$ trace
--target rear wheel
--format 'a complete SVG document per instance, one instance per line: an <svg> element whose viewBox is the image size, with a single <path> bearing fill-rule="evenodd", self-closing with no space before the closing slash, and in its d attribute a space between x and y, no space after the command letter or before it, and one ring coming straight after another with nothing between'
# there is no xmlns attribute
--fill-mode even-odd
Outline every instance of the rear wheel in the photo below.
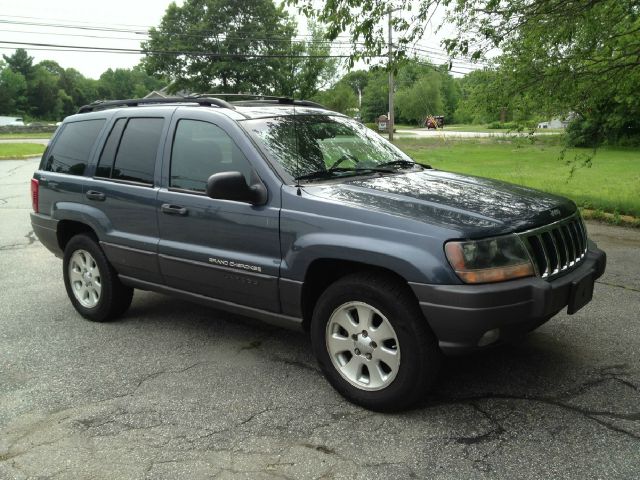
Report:
<svg viewBox="0 0 640 480"><path fill-rule="evenodd" d="M389 411L406 409L421 399L436 379L440 364L440 352L435 338L418 307L416 300L403 282L383 275L358 273L342 278L330 286L321 296L316 305L311 325L311 335L314 352L326 377L335 389L349 400L371 410Z"/></svg>
<svg viewBox="0 0 640 480"><path fill-rule="evenodd" d="M115 271L94 238L86 234L81 234L73 237L66 246L63 262L63 273L65 285L68 295L75 309L84 317L90 320L100 322L110 320L123 314L131 304L133 293L133 289L122 284L118 278Z"/></svg>

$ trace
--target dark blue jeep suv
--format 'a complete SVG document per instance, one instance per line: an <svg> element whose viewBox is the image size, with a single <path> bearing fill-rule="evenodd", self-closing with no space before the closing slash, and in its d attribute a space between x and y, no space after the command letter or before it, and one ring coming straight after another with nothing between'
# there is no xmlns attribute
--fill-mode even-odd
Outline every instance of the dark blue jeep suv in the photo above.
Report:
<svg viewBox="0 0 640 480"><path fill-rule="evenodd" d="M591 300L595 280L605 271L605 254L590 241L577 208L570 200L506 183L440 171L419 164L362 124L310 102L276 98L229 101L205 95L186 98L133 100L93 103L64 121L50 142L32 179L33 229L43 244L63 260L64 282L71 302L81 315L96 322L121 316L130 305L134 288L167 293L279 325L308 330L316 357L329 382L347 399L374 410L396 410L409 407L422 397L437 376L441 355L471 351L521 337L565 308L572 314Z"/></svg>

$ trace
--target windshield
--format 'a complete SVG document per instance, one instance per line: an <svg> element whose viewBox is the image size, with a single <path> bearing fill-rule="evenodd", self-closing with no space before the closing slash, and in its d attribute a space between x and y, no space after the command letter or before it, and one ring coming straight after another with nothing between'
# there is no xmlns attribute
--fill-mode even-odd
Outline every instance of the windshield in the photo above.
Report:
<svg viewBox="0 0 640 480"><path fill-rule="evenodd" d="M401 169L416 168L416 164L405 154L396 147L362 124L344 117L324 115L310 116L295 116L287 116L249 120L244 123L249 132L293 178L303 180L323 179L375 173L391 173Z"/></svg>

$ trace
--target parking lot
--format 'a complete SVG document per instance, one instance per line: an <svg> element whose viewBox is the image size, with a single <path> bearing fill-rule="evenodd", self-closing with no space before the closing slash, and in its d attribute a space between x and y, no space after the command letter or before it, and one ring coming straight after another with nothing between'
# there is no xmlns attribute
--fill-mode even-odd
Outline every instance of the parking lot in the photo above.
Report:
<svg viewBox="0 0 640 480"><path fill-rule="evenodd" d="M376 414L350 404L338 396L319 373L306 335L276 328L153 293L136 291L132 307L121 321L103 324L85 321L71 308L62 283L61 261L44 249L34 236L29 223L29 179L39 160L0 161L0 478L136 479L265 478L382 478L637 479L640 475L640 232L590 223L590 235L609 256L608 270L597 283L593 302L575 315L560 314L521 342L469 357L449 359L434 393L418 408L401 414Z"/></svg>

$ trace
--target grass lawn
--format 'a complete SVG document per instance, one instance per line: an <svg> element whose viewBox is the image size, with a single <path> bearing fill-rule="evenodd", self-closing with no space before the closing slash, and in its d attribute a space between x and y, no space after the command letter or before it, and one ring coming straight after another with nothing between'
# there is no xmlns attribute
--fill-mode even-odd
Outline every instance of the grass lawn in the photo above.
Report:
<svg viewBox="0 0 640 480"><path fill-rule="evenodd" d="M30 156L37 156L42 154L45 148L45 145L30 143L2 143L0 146L0 159L11 159L22 158Z"/></svg>
<svg viewBox="0 0 640 480"><path fill-rule="evenodd" d="M31 139L48 139L52 137L53 133L0 133L0 139L24 139L28 138Z"/></svg>
<svg viewBox="0 0 640 480"><path fill-rule="evenodd" d="M610 212L640 217L640 149L622 148L601 148L596 151L590 167L584 165L584 159L594 151L589 149L568 149L563 161L560 157L562 148L560 139L539 139L533 144L527 141L518 139L511 141L492 139L445 140L439 139L401 139L394 142L418 162L429 164L438 169L498 179L566 196L574 200L579 206ZM567 160L577 160L567 166Z"/></svg>
<svg viewBox="0 0 640 480"><path fill-rule="evenodd" d="M445 124L444 130L456 131L473 132L500 133L509 132L509 129L489 129L486 124L457 124L447 125ZM561 133L565 131L562 129L536 129L536 132ZM527 132L530 130L526 129L523 131Z"/></svg>

